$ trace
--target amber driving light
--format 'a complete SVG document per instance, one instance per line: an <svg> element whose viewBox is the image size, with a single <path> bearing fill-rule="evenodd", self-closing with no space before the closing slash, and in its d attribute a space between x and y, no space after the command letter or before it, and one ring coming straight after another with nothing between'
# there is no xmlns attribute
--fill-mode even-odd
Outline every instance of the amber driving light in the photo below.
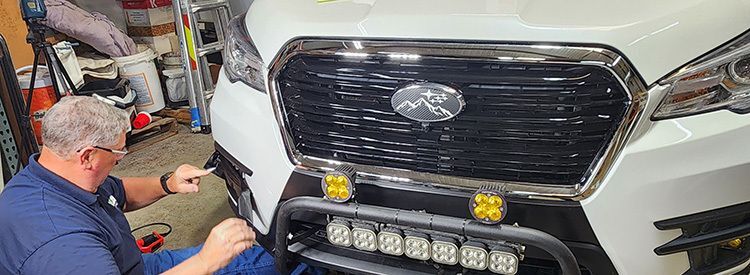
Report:
<svg viewBox="0 0 750 275"><path fill-rule="evenodd" d="M469 205L470 211L473 217L480 222L487 224L495 224L500 222L505 216L507 212L506 202L504 196L499 191L491 190L484 190L480 189L479 191L475 192L471 198Z"/></svg>
<svg viewBox="0 0 750 275"><path fill-rule="evenodd" d="M355 192L353 178L354 180L355 171L352 166L343 165L338 167L333 171L327 172L321 180L321 188L326 198L332 201L339 202L345 202L353 198Z"/></svg>

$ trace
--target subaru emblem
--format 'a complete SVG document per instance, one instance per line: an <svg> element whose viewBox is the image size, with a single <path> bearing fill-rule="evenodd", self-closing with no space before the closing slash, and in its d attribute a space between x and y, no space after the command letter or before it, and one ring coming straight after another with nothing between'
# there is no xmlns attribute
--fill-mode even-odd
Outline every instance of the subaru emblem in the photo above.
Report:
<svg viewBox="0 0 750 275"><path fill-rule="evenodd" d="M421 122L436 122L448 120L455 117L463 110L465 103L459 90L453 88L445 85L427 82L425 83L413 83L397 90L393 95L391 99L391 103L394 110L398 113L410 119Z"/></svg>

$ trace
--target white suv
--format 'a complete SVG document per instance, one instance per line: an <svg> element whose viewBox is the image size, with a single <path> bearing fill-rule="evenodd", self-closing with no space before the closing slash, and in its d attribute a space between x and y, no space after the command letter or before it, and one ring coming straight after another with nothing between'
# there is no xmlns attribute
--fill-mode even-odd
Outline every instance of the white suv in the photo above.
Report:
<svg viewBox="0 0 750 275"><path fill-rule="evenodd" d="M323 1L255 0L247 12L230 21L223 69L210 107L217 152L207 165L219 165L218 173L226 179L232 206L253 224L260 244L274 252L281 270L297 260L351 273L640 274L748 274L750 253L750 167L750 81L750 4L746 1L531 1L369 0Z"/></svg>

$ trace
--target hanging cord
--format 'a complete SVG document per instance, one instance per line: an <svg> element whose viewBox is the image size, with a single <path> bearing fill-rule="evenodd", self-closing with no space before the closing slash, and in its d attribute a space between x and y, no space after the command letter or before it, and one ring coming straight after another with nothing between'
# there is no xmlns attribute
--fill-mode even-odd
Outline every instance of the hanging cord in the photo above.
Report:
<svg viewBox="0 0 750 275"><path fill-rule="evenodd" d="M172 228L169 224L161 222L153 222L155 223L151 223L143 225L131 230L131 234L134 233L134 232L147 227L156 226L162 226L167 227L168 230L164 233L160 233L161 236L165 237L171 233L172 232Z"/></svg>

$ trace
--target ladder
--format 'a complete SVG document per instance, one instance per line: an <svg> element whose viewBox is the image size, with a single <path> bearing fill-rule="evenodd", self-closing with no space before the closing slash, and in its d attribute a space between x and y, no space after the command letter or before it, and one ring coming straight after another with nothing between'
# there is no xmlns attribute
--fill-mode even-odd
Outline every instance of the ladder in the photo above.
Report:
<svg viewBox="0 0 750 275"><path fill-rule="evenodd" d="M177 33L180 43L180 53L184 62L185 77L191 116L191 131L200 132L207 134L211 132L210 122L209 101L213 95L214 87L206 55L218 52L222 52L224 47L225 29L228 24L231 14L230 7L227 0L172 0L175 20L177 28ZM207 44L201 38L198 19L206 13L213 18L218 40Z"/></svg>

